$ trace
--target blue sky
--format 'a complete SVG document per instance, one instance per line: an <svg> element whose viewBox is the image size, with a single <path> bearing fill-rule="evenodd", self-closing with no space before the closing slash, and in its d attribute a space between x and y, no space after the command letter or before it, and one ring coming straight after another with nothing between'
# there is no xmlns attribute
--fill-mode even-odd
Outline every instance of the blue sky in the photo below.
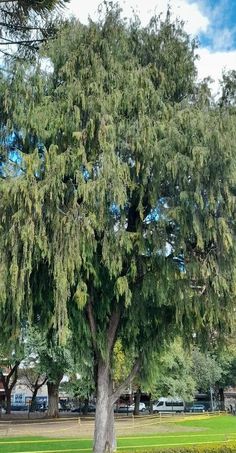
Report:
<svg viewBox="0 0 236 453"><path fill-rule="evenodd" d="M199 59L197 63L199 79L203 79L204 77L211 76L214 81L212 85L213 91L216 95L219 88L219 81L223 70L236 69L236 0L131 0L119 0L125 16L130 18L133 8L138 13L143 24L145 25L153 13L165 12L169 3L171 5L173 17L179 17L185 21L185 30L193 36L197 36L200 44L198 51ZM67 15L72 14L79 18L81 22L86 23L89 14L93 18L95 18L98 5L101 3L101 0L88 0L84 1L76 0L71 0Z"/></svg>
<svg viewBox="0 0 236 453"><path fill-rule="evenodd" d="M236 48L236 0L200 0L198 3L203 15L209 18L209 25L206 31L199 34L200 41L202 46L206 46L214 50L218 50L229 51Z"/></svg>

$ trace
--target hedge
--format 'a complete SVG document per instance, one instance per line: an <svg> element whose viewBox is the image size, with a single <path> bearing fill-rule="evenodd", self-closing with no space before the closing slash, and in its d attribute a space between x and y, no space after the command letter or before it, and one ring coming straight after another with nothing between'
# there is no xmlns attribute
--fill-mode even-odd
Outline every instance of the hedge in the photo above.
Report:
<svg viewBox="0 0 236 453"><path fill-rule="evenodd" d="M150 449L142 450L140 449L135 451L135 453L236 453L236 443L231 443L227 445L224 443L225 444L217 445L200 446L192 447L187 446L185 447L167 448L162 448ZM131 453L131 450L127 451L127 453ZM121 451L124 452L124 450Z"/></svg>

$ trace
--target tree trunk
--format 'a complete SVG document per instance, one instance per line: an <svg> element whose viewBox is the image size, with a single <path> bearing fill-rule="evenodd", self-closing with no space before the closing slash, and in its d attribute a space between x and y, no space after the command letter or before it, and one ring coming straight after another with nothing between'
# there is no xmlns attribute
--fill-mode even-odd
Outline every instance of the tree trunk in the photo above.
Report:
<svg viewBox="0 0 236 453"><path fill-rule="evenodd" d="M59 382L56 383L47 381L48 393L48 408L47 415L50 417L55 417L53 418L59 417L59 407L58 409L59 401Z"/></svg>
<svg viewBox="0 0 236 453"><path fill-rule="evenodd" d="M7 390L5 390L6 400L6 414L10 414L11 412L11 390L9 389Z"/></svg>
<svg viewBox="0 0 236 453"><path fill-rule="evenodd" d="M114 406L110 404L109 409L108 416L107 435L107 451L110 452L115 452L117 448L117 444L115 430L114 410Z"/></svg>
<svg viewBox="0 0 236 453"><path fill-rule="evenodd" d="M109 371L109 367L101 358L98 363L97 376L97 390L96 409L95 420L94 443L94 447L93 449L94 453L103 453L108 452L110 453L116 451L116 443L114 421L114 415L113 406L111 398L109 394L111 387L111 380Z"/></svg>
<svg viewBox="0 0 236 453"><path fill-rule="evenodd" d="M84 416L87 416L88 414L88 410L89 400L87 397L84 402L84 404L82 408L82 412Z"/></svg>
<svg viewBox="0 0 236 453"><path fill-rule="evenodd" d="M30 412L33 412L36 408L36 399L38 391L38 387L34 389L32 396L30 407Z"/></svg>
<svg viewBox="0 0 236 453"><path fill-rule="evenodd" d="M153 402L150 398L149 412L151 414L153 414Z"/></svg>
<svg viewBox="0 0 236 453"><path fill-rule="evenodd" d="M135 400L134 415L139 415L139 411L140 413L139 409L141 396L141 390L139 387L135 395Z"/></svg>
<svg viewBox="0 0 236 453"><path fill-rule="evenodd" d="M224 392L224 388L220 387L219 390L219 395L220 405L220 409L221 411L225 410L225 403Z"/></svg>

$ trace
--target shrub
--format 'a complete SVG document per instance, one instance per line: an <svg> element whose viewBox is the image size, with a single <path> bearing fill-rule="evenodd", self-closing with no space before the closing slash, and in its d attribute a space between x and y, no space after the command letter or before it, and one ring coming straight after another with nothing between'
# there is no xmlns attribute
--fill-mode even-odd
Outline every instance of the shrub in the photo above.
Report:
<svg viewBox="0 0 236 453"><path fill-rule="evenodd" d="M236 453L236 443L232 444L232 443L228 444L224 443L224 444L201 446L192 447L186 446L187 447L181 446L182 447L165 448L161 448L142 450L137 451L134 453ZM127 453L131 453L130 449Z"/></svg>

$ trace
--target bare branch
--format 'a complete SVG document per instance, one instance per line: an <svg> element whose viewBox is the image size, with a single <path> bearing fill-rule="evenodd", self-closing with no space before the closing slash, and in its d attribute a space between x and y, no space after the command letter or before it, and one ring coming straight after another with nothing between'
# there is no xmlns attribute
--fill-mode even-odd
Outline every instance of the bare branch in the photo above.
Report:
<svg viewBox="0 0 236 453"><path fill-rule="evenodd" d="M20 362L18 361L13 365L15 366L11 367L10 372L7 377L8 383L15 372L16 372L19 366Z"/></svg>
<svg viewBox="0 0 236 453"><path fill-rule="evenodd" d="M41 27L27 26L21 25L9 24L6 22L0 22L0 26L3 27L5 27L9 30L16 31L14 30L21 31L41 31L44 29Z"/></svg>
<svg viewBox="0 0 236 453"><path fill-rule="evenodd" d="M6 42L1 42L0 40L0 45L5 45L3 46L10 45L22 45L28 47L29 47L33 44L42 43L42 42L46 42L47 39L45 38L38 39L26 40L22 40L16 41L9 39L5 37L2 37L0 38Z"/></svg>
<svg viewBox="0 0 236 453"><path fill-rule="evenodd" d="M9 386L10 392L13 389L17 381L18 377L18 368L20 363L21 362L17 361L11 370L7 378L7 383L9 384L11 377L14 375L13 379L10 385Z"/></svg>
<svg viewBox="0 0 236 453"><path fill-rule="evenodd" d="M38 391L47 381L48 377L46 376L44 380L38 385Z"/></svg>
<svg viewBox="0 0 236 453"><path fill-rule="evenodd" d="M130 373L126 379L123 382L110 396L112 404L114 404L120 396L123 393L133 380L137 374L139 370L141 363L141 361L139 357L134 364L132 369Z"/></svg>

